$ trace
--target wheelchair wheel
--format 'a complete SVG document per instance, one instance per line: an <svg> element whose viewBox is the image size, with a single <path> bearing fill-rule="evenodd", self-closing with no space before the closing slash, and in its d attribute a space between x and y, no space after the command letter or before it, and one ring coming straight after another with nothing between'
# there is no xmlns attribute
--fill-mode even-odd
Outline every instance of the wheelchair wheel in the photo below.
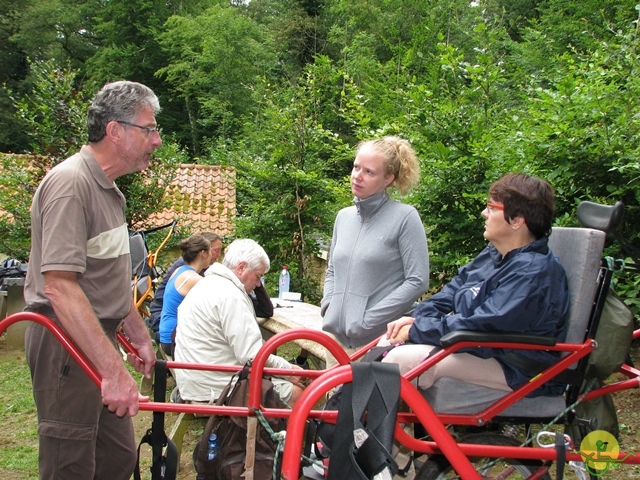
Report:
<svg viewBox="0 0 640 480"><path fill-rule="evenodd" d="M542 461L525 459L498 459L471 457L471 461L483 478L520 479L525 479L535 473L542 464ZM432 455L416 473L415 480L455 479L459 477L444 455ZM469 435L461 439L460 443L470 443L501 446L520 446L521 442L513 438L493 433L479 433ZM551 480L550 474L546 473L539 478L546 480Z"/></svg>

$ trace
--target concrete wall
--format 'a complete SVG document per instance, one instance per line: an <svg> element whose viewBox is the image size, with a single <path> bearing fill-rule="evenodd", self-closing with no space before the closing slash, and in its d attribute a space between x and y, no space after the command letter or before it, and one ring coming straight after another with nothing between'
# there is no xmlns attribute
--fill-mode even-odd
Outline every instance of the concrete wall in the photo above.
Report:
<svg viewBox="0 0 640 480"><path fill-rule="evenodd" d="M2 304L0 307L0 318L22 311L25 307L25 303L23 294L24 278L11 278L3 280L6 290L0 291ZM7 346L15 348L24 348L24 336L28 322L23 321L14 324L7 329Z"/></svg>

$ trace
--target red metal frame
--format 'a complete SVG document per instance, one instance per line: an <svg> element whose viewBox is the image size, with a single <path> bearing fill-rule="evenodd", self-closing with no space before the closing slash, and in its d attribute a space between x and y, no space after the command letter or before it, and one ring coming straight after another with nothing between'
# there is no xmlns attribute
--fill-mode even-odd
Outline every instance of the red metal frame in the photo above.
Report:
<svg viewBox="0 0 640 480"><path fill-rule="evenodd" d="M588 340L581 344L573 344L559 343L552 347L546 346L492 342L482 343L482 347L495 348L514 348L526 350L544 350L564 352L569 352L566 356L538 375L529 382L498 400L486 409L476 414L471 415L455 414L439 414L439 420L446 424L471 425L482 426L515 403L591 352L595 346L595 342ZM450 347L444 348L404 375L408 380L412 380L448 356L462 349L477 346L477 343L461 342Z"/></svg>
<svg viewBox="0 0 640 480"><path fill-rule="evenodd" d="M51 332L66 349L74 359L83 369L95 384L100 387L102 379L92 364L88 362L80 352L78 348L60 327L48 317L34 312L19 312L6 317L0 321L0 335L6 331L10 326L20 321L33 321L49 329Z"/></svg>
<svg viewBox="0 0 640 480"><path fill-rule="evenodd" d="M308 329L294 329L279 333L267 340L253 362L248 407L237 407L149 402L140 402L140 409L145 411L246 416L254 415L254 409L260 409L266 417L289 417L289 424L283 458L282 476L287 480L297 480L300 466L300 455L307 418L318 418L335 423L337 412L312 410L316 403L329 391L339 385L352 380L351 371L347 364L361 357L376 341L364 347L350 356L330 337L322 332ZM517 344L518 349L549 350L569 353L564 358L528 383L476 415L437 415L410 381L445 357L461 349L478 345L470 342L460 343L443 349L401 378L401 396L414 414L399 414L395 434L397 439L413 451L431 454L443 454L462 478L480 478L467 457L535 459L554 461L557 455L555 449L532 447L527 448L472 444L458 444L446 429L445 424L482 425L564 369L573 364L593 350L594 342L588 340L582 344L559 343L553 347ZM339 365L327 371L294 370L265 368L268 355L283 343L298 339L306 339L320 343L337 359ZM293 410L261 408L259 403L262 374L277 374L306 376L315 379L304 392ZM91 363L86 360L77 347L57 324L45 316L30 312L19 312L0 321L0 334L18 321L33 321L48 328L97 386L101 386L101 377ZM640 387L640 370L624 365L620 370L628 379L603 386L589 393L585 399L591 399L608 393ZM167 367L176 368L238 372L238 366L193 364L167 361ZM420 421L433 441L424 441L413 438L402 429L399 423ZM626 464L640 464L640 456L619 453L618 458ZM137 354L124 334L118 333L118 339L129 353ZM482 345L496 348L517 348L513 344L495 342ZM566 452L566 460L583 461L579 453ZM634 332L634 338L640 336L640 329Z"/></svg>

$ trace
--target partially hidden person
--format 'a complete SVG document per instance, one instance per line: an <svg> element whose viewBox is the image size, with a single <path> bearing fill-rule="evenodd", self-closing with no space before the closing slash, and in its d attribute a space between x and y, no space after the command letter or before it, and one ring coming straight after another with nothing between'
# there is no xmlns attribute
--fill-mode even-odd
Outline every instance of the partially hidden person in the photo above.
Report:
<svg viewBox="0 0 640 480"><path fill-rule="evenodd" d="M252 239L236 239L227 247L222 263L214 263L207 271L204 278L194 286L178 308L178 323L176 335L175 360L181 362L207 364L244 366L255 357L264 343L249 293L261 284L261 277L270 269L270 261L264 249ZM229 372L205 371L186 369L178 369L175 374L180 396L183 401L214 403L233 375ZM283 401L293 406L302 392L303 386L301 379L296 375L285 378L273 378L274 388ZM285 359L272 354L266 363L266 367L302 370Z"/></svg>
<svg viewBox="0 0 640 480"><path fill-rule="evenodd" d="M169 268L166 272L161 282L154 291L154 297L150 305L150 311L149 326L156 340L159 342L159 328L164 300L164 294L168 281L176 270L186 263L181 255ZM273 304L264 286L262 284L254 289L254 296L251 297L257 316L263 318L270 318L273 314ZM223 244L220 236L213 232L204 231L200 234L210 242L211 246L211 264L215 263L221 256ZM200 276L204 276L206 268L199 272Z"/></svg>
<svg viewBox="0 0 640 480"><path fill-rule="evenodd" d="M151 331L158 334L164 300L164 294L168 281L176 270L185 264L185 262L181 254L167 270L161 281L156 288L153 294L153 299L150 304L150 317L148 321ZM211 264L217 261L222 252L222 240L219 235L213 232L205 231L200 233L204 238L210 242L211 246ZM202 277L208 266L199 272Z"/></svg>
<svg viewBox="0 0 640 480"><path fill-rule="evenodd" d="M201 235L194 235L186 239L182 239L179 243L184 264L175 270L166 284L159 328L159 334L160 346L167 355L173 356L175 331L177 324L177 311L178 307L192 287L203 278L199 273L210 266L212 257L210 241Z"/></svg>

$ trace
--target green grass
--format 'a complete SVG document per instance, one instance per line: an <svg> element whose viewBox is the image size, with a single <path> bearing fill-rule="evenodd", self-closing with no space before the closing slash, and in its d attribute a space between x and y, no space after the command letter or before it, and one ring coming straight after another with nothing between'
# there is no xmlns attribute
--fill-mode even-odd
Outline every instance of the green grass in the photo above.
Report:
<svg viewBox="0 0 640 480"><path fill-rule="evenodd" d="M7 479L38 479L38 454L37 415L32 395L30 374L26 363L23 350L6 350L0 345L1 360L0 365L0 478Z"/></svg>
<svg viewBox="0 0 640 480"><path fill-rule="evenodd" d="M7 480L29 480L38 478L38 453L37 414L32 394L31 380L23 349L7 349L4 335L0 339L0 479ZM294 358L299 352L299 348L294 344L287 344L279 348L279 354L288 359ZM147 473L150 460L143 457L141 461L141 469L143 476ZM129 368L134 378L140 379L141 375Z"/></svg>

